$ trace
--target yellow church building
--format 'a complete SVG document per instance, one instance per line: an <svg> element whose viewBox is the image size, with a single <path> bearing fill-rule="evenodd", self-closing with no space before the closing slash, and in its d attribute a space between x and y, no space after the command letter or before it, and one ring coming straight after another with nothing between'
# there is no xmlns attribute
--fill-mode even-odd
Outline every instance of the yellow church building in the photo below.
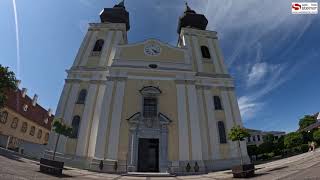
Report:
<svg viewBox="0 0 320 180"><path fill-rule="evenodd" d="M64 161L67 165L102 172L120 173L131 172L154 172L178 174L203 173L228 168L239 163L240 153L244 156L245 162L249 161L245 142L241 142L241 153L236 143L229 140L227 136L228 131L235 125L243 126L235 93L234 81L227 71L218 41L217 32L205 30L208 22L204 15L198 14L187 5L184 14L180 17L178 27L178 46L172 46L155 39L151 39L141 42L128 44L127 33L130 29L129 20L129 14L126 10L123 1L112 8L106 8L100 13L101 23L91 23L72 66L67 72L68 74L57 108L55 116L63 119L65 123L74 128L72 137L59 139L57 159ZM55 143L55 134L51 133L46 157L50 157Z"/></svg>

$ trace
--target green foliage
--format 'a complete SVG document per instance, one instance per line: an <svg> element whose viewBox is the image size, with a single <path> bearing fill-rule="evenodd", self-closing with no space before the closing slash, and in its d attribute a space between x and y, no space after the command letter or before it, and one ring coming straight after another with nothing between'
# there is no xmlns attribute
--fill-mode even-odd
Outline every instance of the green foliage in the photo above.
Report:
<svg viewBox="0 0 320 180"><path fill-rule="evenodd" d="M273 134L267 134L263 136L263 142L266 143L273 144L275 139Z"/></svg>
<svg viewBox="0 0 320 180"><path fill-rule="evenodd" d="M272 142L266 142L262 143L260 146L259 144L260 152L261 153L269 153L273 152L273 151L275 147L274 143Z"/></svg>
<svg viewBox="0 0 320 180"><path fill-rule="evenodd" d="M275 155L279 155L283 154L283 150L285 149L284 142L284 137L286 136L282 136L280 137L275 141L273 153L274 151Z"/></svg>
<svg viewBox="0 0 320 180"><path fill-rule="evenodd" d="M58 134L59 134L63 135L67 137L71 136L72 132L72 128L61 122L61 119L57 118L55 119L54 119L52 127L53 127L53 131L57 133Z"/></svg>
<svg viewBox="0 0 320 180"><path fill-rule="evenodd" d="M6 95L6 91L15 90L17 89L17 80L14 73L11 70L10 72L8 67L4 67L0 64L0 99L0 108L4 107L5 102L7 99Z"/></svg>
<svg viewBox="0 0 320 180"><path fill-rule="evenodd" d="M300 152L303 153L308 152L309 148L309 145L307 144L304 144L300 145L299 149L300 147Z"/></svg>
<svg viewBox="0 0 320 180"><path fill-rule="evenodd" d="M259 148L255 145L248 145L247 147L247 151L249 156L258 155L259 153Z"/></svg>
<svg viewBox="0 0 320 180"><path fill-rule="evenodd" d="M303 142L303 137L301 133L297 132L292 132L288 134L287 134L284 139L284 143L285 147L289 148L293 148L298 146L302 144Z"/></svg>
<svg viewBox="0 0 320 180"><path fill-rule="evenodd" d="M313 139L318 143L320 143L320 129L313 132Z"/></svg>
<svg viewBox="0 0 320 180"><path fill-rule="evenodd" d="M250 136L249 132L244 128L242 128L239 126L235 126L233 127L232 127L228 135L229 139L232 141L243 141L244 139L245 138Z"/></svg>
<svg viewBox="0 0 320 180"><path fill-rule="evenodd" d="M309 115L305 115L304 117L299 120L299 129L302 129L309 126L310 125L316 122L316 120L314 116Z"/></svg>

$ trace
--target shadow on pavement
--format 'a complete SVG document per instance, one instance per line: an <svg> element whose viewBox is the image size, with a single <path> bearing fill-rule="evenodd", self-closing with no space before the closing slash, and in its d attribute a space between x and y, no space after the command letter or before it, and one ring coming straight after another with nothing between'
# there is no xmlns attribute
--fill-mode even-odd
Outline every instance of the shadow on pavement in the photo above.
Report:
<svg viewBox="0 0 320 180"><path fill-rule="evenodd" d="M25 163L25 162L20 159L22 158L18 156L13 154L8 154L0 153L0 155L6 158L20 162Z"/></svg>
<svg viewBox="0 0 320 180"><path fill-rule="evenodd" d="M38 172L45 175L59 178L71 178L75 176L71 176L69 175L63 174L59 176L51 174L44 173L40 171L36 171Z"/></svg>

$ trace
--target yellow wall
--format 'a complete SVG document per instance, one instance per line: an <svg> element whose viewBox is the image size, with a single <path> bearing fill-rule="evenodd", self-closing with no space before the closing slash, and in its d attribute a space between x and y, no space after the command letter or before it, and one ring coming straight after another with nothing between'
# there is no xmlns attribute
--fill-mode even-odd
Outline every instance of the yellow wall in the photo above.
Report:
<svg viewBox="0 0 320 180"><path fill-rule="evenodd" d="M30 142L40 144L47 144L48 141L45 140L45 134L51 132L34 122L9 109L5 107L3 111L7 111L8 112L8 116L6 124L0 123L0 134L1 134L14 137L20 139ZM11 125L14 118L18 118L19 119L17 128L12 128ZM27 130L24 134L21 130L21 129L23 122L27 122L28 123ZM33 136L30 135L30 130L32 126L35 126L35 132ZM42 130L42 135L40 139L37 137L39 129L40 130Z"/></svg>

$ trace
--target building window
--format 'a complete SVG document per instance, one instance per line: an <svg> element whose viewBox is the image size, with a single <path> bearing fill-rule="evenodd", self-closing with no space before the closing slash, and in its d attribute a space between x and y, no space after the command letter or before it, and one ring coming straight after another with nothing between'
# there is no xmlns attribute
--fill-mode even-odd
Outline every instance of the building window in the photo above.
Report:
<svg viewBox="0 0 320 180"><path fill-rule="evenodd" d="M23 122L21 129L21 132L25 133L27 130L27 126L28 128L27 122Z"/></svg>
<svg viewBox="0 0 320 180"><path fill-rule="evenodd" d="M8 116L8 114L5 110L4 112L0 112L0 122L4 124L6 124Z"/></svg>
<svg viewBox="0 0 320 180"><path fill-rule="evenodd" d="M43 130L39 129L37 134L37 138L40 139L41 139L42 135L42 131Z"/></svg>
<svg viewBox="0 0 320 180"><path fill-rule="evenodd" d="M32 126L30 130L30 133L28 133L32 136L34 136L35 132L35 126Z"/></svg>
<svg viewBox="0 0 320 180"><path fill-rule="evenodd" d="M146 118L152 118L157 116L157 99L153 97L144 97L143 112L143 116Z"/></svg>
<svg viewBox="0 0 320 180"><path fill-rule="evenodd" d="M77 104L84 104L86 99L87 94L87 90L83 89L80 91L77 101Z"/></svg>
<svg viewBox="0 0 320 180"><path fill-rule="evenodd" d="M18 125L19 119L18 118L14 118L11 124L11 128L16 129Z"/></svg>
<svg viewBox="0 0 320 180"><path fill-rule="evenodd" d="M102 50L104 44L104 40L102 39L98 39L100 40L97 40L93 49L92 55L95 56L100 55L100 53Z"/></svg>
<svg viewBox="0 0 320 180"><path fill-rule="evenodd" d="M219 121L218 124L218 129L219 133L220 143L223 144L227 143L226 136L225 127L223 122L221 121Z"/></svg>
<svg viewBox="0 0 320 180"><path fill-rule="evenodd" d="M222 106L220 97L218 96L214 96L214 102L215 110L222 110Z"/></svg>
<svg viewBox="0 0 320 180"><path fill-rule="evenodd" d="M72 122L72 133L70 137L73 138L77 138L78 136L79 127L80 123L80 116L74 116Z"/></svg>
<svg viewBox="0 0 320 180"><path fill-rule="evenodd" d="M253 137L253 141L256 141L256 139L254 135Z"/></svg>
<svg viewBox="0 0 320 180"><path fill-rule="evenodd" d="M257 135L257 140L260 141L261 139L260 140L260 135Z"/></svg>
<svg viewBox="0 0 320 180"><path fill-rule="evenodd" d="M247 140L249 143L251 141L251 137L248 137Z"/></svg>
<svg viewBox="0 0 320 180"><path fill-rule="evenodd" d="M49 133L46 133L45 136L44 140L47 142L49 139Z"/></svg>
<svg viewBox="0 0 320 180"><path fill-rule="evenodd" d="M207 46L201 46L202 57L205 58L210 59L211 57L210 52Z"/></svg>

